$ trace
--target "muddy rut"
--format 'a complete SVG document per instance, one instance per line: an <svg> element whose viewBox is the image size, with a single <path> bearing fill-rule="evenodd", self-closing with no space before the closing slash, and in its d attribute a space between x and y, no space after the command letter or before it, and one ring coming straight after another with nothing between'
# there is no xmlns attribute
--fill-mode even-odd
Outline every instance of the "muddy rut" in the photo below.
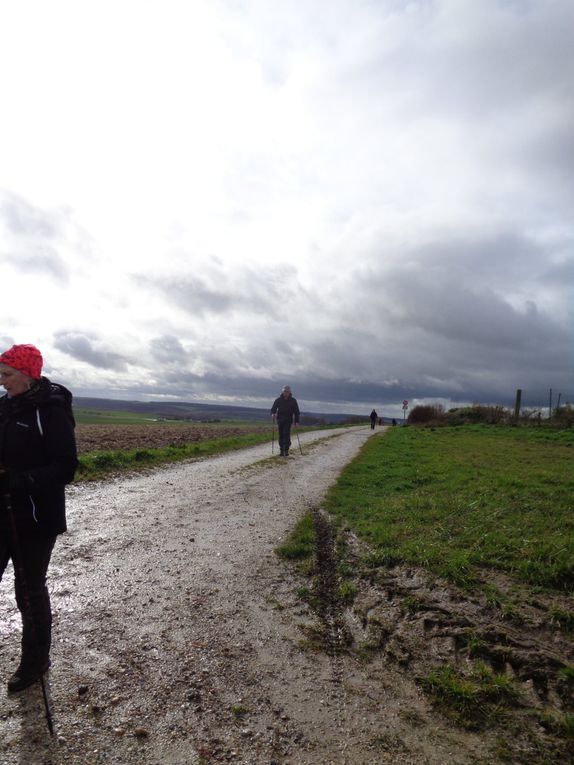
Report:
<svg viewBox="0 0 574 765"><path fill-rule="evenodd" d="M441 651L456 652L453 618L399 619L388 590L379 584L363 588L353 610L343 608L337 596L333 534L329 520L318 508L326 490L373 432L363 427L304 434L290 458L271 457L269 445L103 483L69 488L69 533L59 540L51 567L50 586L55 614L53 666L46 679L57 735L48 736L39 686L9 698L0 690L0 765L200 765L229 762L250 765L341 765L478 763L494 762L486 735L458 729L431 707L409 665L418 645L439 645ZM312 610L299 595L305 582L273 552L307 510L313 513L317 539L317 604ZM19 621L7 575L0 586L0 669L6 678L18 658ZM367 662L351 649L395 613L393 628L380 633L380 651ZM401 584L399 570L392 573L394 591L414 586L416 574L410 573Z"/></svg>

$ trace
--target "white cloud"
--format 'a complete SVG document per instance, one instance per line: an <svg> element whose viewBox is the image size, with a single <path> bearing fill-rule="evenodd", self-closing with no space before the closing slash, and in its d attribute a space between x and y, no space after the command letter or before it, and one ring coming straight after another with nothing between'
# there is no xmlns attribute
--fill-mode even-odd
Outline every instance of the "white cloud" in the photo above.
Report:
<svg viewBox="0 0 574 765"><path fill-rule="evenodd" d="M125 395L235 396L268 396L287 378L296 379L302 397L336 406L400 399L403 394L491 399L511 394L517 383L539 398L547 387L571 389L572 291L573 244L572 209L574 53L570 41L574 7L569 1L451 0L400 2L232 0L89 2L23 2L4 5L0 41L0 89L5 113L0 128L0 252L3 278L12 285L0 307L6 341L38 342L52 367L78 389Z"/></svg>

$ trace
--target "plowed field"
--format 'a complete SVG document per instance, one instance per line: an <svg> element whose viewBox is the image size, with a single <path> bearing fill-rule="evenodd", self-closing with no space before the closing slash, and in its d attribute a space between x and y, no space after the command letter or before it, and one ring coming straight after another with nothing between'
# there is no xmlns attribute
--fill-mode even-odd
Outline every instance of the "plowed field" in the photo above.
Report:
<svg viewBox="0 0 574 765"><path fill-rule="evenodd" d="M76 437L79 455L94 451L125 450L135 448L159 448L174 444L180 444L218 438L222 438L267 431L271 433L270 426L260 425L245 425L231 426L219 425L155 424L151 425L127 424L112 425L108 424L77 424L76 429Z"/></svg>

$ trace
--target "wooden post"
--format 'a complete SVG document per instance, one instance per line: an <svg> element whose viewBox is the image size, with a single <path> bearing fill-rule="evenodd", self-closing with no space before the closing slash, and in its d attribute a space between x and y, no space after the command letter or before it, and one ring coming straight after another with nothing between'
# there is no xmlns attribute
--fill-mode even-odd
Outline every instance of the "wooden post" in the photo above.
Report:
<svg viewBox="0 0 574 765"><path fill-rule="evenodd" d="M517 388L516 393L515 402L514 415L514 419L516 423L519 418L520 414L521 402L521 398L522 390Z"/></svg>
<svg viewBox="0 0 574 765"><path fill-rule="evenodd" d="M550 388L549 393L549 419L553 418L552 417L552 388Z"/></svg>

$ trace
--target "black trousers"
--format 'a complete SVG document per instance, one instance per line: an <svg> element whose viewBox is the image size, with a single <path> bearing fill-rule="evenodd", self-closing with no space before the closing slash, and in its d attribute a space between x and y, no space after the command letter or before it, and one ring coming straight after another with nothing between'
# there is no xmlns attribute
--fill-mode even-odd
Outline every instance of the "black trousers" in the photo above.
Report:
<svg viewBox="0 0 574 765"><path fill-rule="evenodd" d="M55 536L40 538L18 538L18 549L14 551L10 533L3 528L0 531L0 581L11 558L14 568L16 602L21 614L23 627L22 634L22 661L26 663L39 661L43 662L48 658L51 642L52 613L49 594L46 584L47 571L56 539Z"/></svg>
<svg viewBox="0 0 574 765"><path fill-rule="evenodd" d="M283 420L277 419L278 432L278 436L279 448L281 453L287 453L291 444L290 434L291 424L291 420Z"/></svg>

